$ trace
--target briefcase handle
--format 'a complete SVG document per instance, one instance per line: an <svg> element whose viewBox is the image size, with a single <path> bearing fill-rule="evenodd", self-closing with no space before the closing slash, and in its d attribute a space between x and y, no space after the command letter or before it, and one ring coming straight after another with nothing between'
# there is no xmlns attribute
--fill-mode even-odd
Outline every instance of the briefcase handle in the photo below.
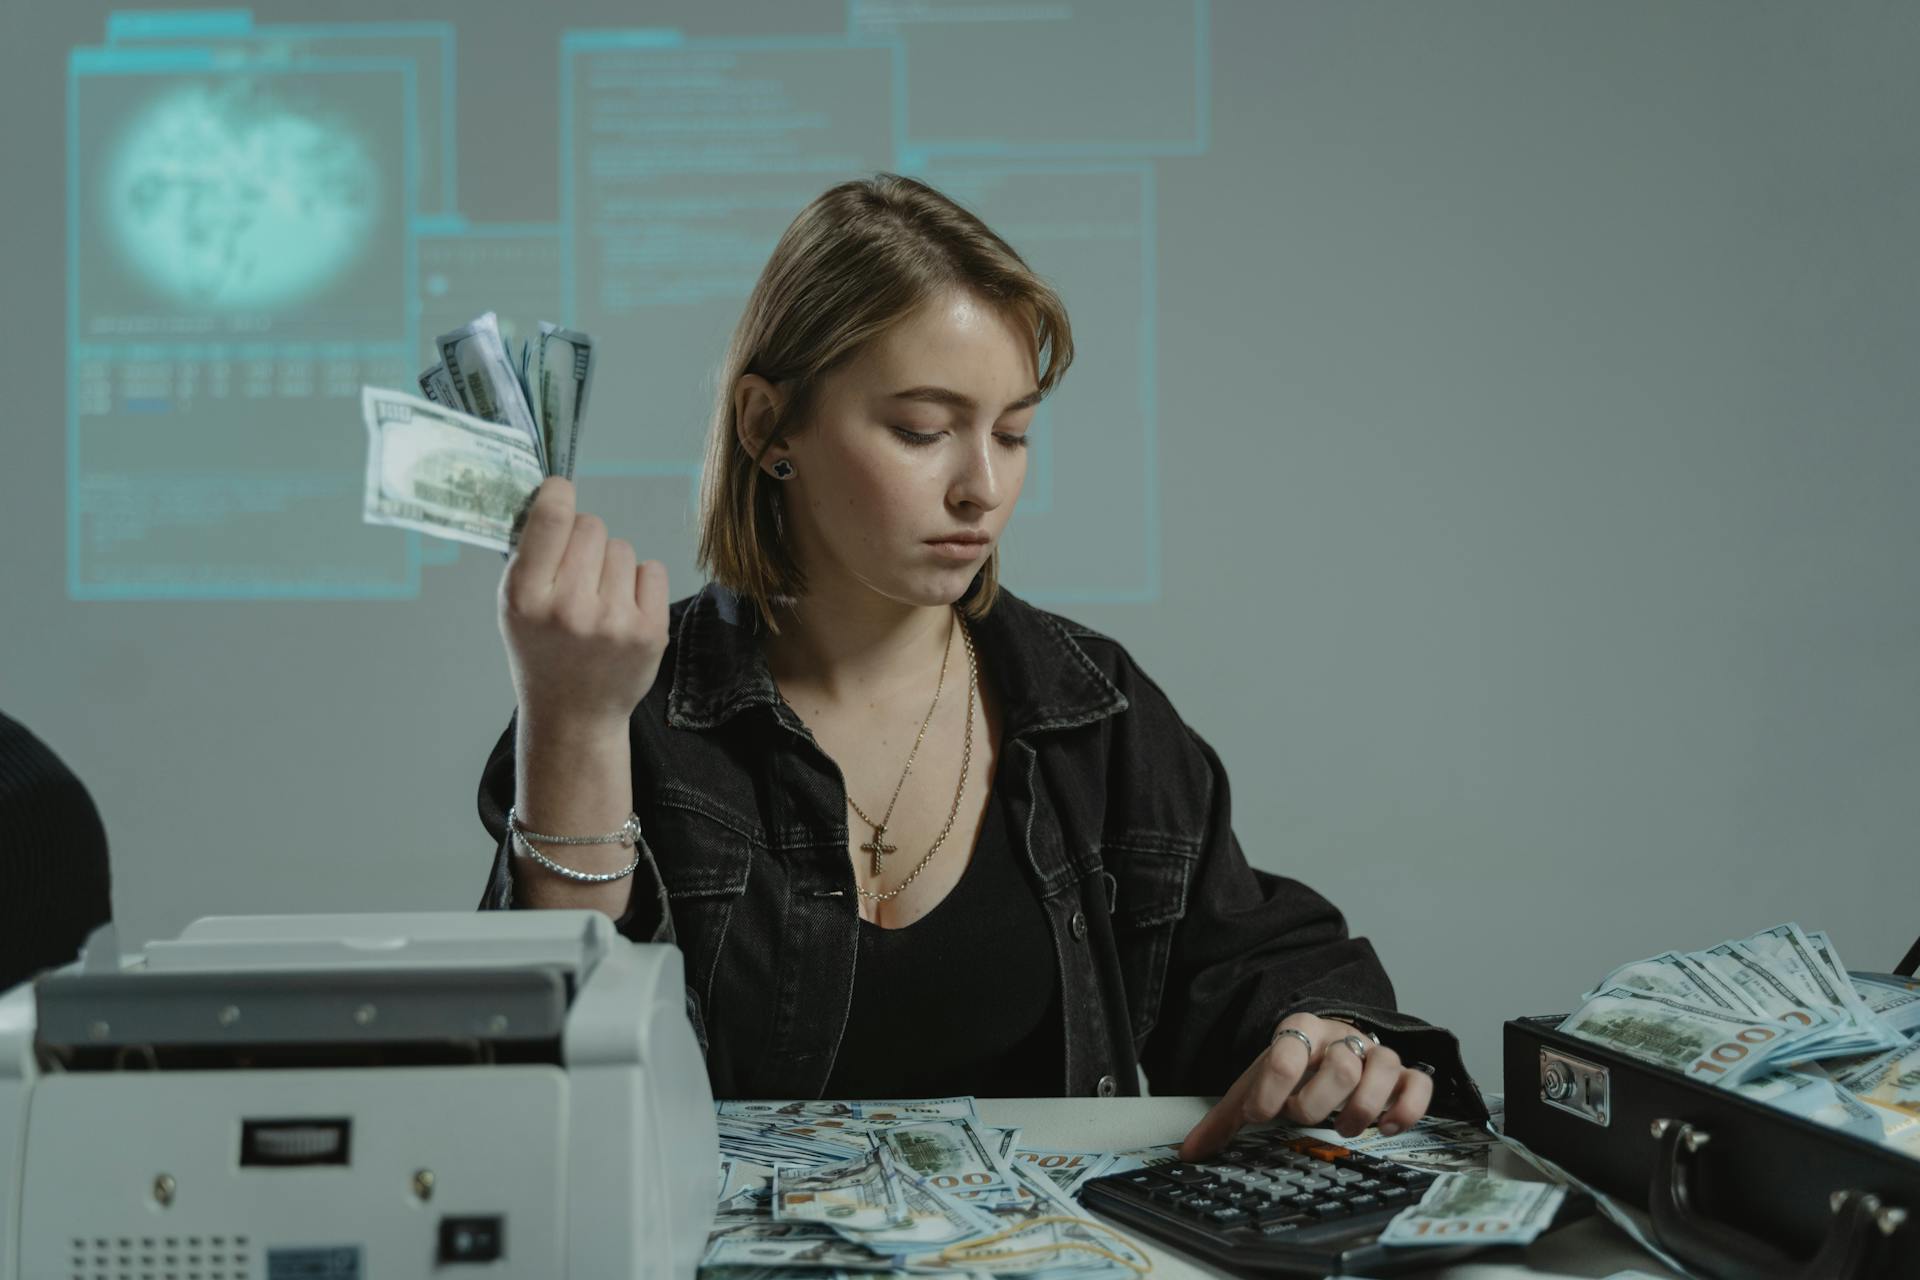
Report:
<svg viewBox="0 0 1920 1280"><path fill-rule="evenodd" d="M1692 1205L1692 1158L1711 1141L1711 1134L1697 1126L1664 1118L1653 1121L1652 1132L1659 1145L1648 1200L1654 1235L1661 1245L1682 1261L1717 1280L1870 1280L1874 1258L1888 1237L1902 1229L1907 1217L1905 1209L1885 1204L1878 1196L1852 1189L1833 1192L1830 1201L1832 1221L1824 1243L1812 1259L1800 1263L1782 1251L1731 1226L1706 1217Z"/></svg>

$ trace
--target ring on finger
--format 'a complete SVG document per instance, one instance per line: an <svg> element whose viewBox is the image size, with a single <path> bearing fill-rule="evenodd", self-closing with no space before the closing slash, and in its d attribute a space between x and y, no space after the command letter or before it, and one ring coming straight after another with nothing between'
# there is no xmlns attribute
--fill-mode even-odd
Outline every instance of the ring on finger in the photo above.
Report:
<svg viewBox="0 0 1920 1280"><path fill-rule="evenodd" d="M1306 1048L1311 1058L1315 1051L1315 1046L1312 1040L1303 1032L1296 1028L1282 1027L1276 1030L1272 1039L1271 1044L1277 1044L1283 1036L1291 1036L1299 1040Z"/></svg>
<svg viewBox="0 0 1920 1280"><path fill-rule="evenodd" d="M1364 1062L1372 1046L1359 1035L1348 1035L1342 1038L1337 1042L1347 1047L1360 1061Z"/></svg>

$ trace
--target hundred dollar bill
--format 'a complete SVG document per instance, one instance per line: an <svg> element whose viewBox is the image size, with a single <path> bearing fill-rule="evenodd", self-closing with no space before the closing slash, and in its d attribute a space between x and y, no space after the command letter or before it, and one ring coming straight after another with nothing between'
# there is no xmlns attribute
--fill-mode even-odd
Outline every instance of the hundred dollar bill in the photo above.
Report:
<svg viewBox="0 0 1920 1280"><path fill-rule="evenodd" d="M1848 977L1874 1015L1897 1032L1910 1036L1920 1029L1920 979L1906 978L1891 975L1879 976L1850 972Z"/></svg>
<svg viewBox="0 0 1920 1280"><path fill-rule="evenodd" d="M398 391L363 386L362 411L369 438L363 517L366 522L407 528L502 551L510 550L523 510L545 475L530 441L517 431Z"/></svg>
<svg viewBox="0 0 1920 1280"><path fill-rule="evenodd" d="M899 1224L864 1230L836 1220L828 1223L852 1240L882 1251L904 1250L915 1251L937 1248L998 1230L998 1222L984 1211L940 1193L920 1178L902 1175L897 1181L906 1219Z"/></svg>
<svg viewBox="0 0 1920 1280"><path fill-rule="evenodd" d="M418 380L423 396L437 404L458 410L463 408L443 363L438 362L420 374Z"/></svg>
<svg viewBox="0 0 1920 1280"><path fill-rule="evenodd" d="M592 378L593 344L590 335L541 321L537 352L532 365L532 393L546 440L550 473L572 478Z"/></svg>
<svg viewBox="0 0 1920 1280"><path fill-rule="evenodd" d="M532 444L541 463L543 474L551 474L543 438L499 329L495 313L489 310L474 320L436 339L445 369L466 411L474 416L521 431Z"/></svg>
<svg viewBox="0 0 1920 1280"><path fill-rule="evenodd" d="M711 1241L699 1264L702 1271L710 1267L735 1267L758 1268L776 1267L836 1269L863 1272L890 1272L903 1265L906 1259L900 1254L877 1252L863 1245L835 1236L754 1237L736 1234Z"/></svg>
<svg viewBox="0 0 1920 1280"><path fill-rule="evenodd" d="M1526 1181L1475 1172L1443 1173L1429 1187L1419 1202L1398 1214L1379 1235L1380 1244L1406 1246L1450 1243L1523 1244L1531 1242L1549 1226L1565 1196L1565 1188L1549 1182Z"/></svg>
<svg viewBox="0 0 1920 1280"><path fill-rule="evenodd" d="M1590 998L1609 988L1620 987L1671 997L1696 1005L1718 1009L1728 1014L1757 1015L1763 1011L1748 1006L1737 992L1728 990L1721 980L1677 952L1669 951L1624 965L1611 972L1582 997Z"/></svg>
<svg viewBox="0 0 1920 1280"><path fill-rule="evenodd" d="M719 1116L747 1119L762 1117L784 1118L799 1121L826 1117L862 1120L879 1123L895 1123L909 1120L966 1118L978 1121L973 1098L968 1095L927 1099L895 1100L728 1100L715 1103Z"/></svg>
<svg viewBox="0 0 1920 1280"><path fill-rule="evenodd" d="M1777 1017L1795 1010L1804 1010L1817 1020L1816 1001L1803 994L1804 988L1790 980L1787 974L1776 967L1776 963L1743 942L1730 940L1695 954L1694 960L1740 995L1751 1011L1762 1016Z"/></svg>
<svg viewBox="0 0 1920 1280"><path fill-rule="evenodd" d="M882 1147L846 1162L810 1170L796 1170L782 1165L773 1171L772 1216L779 1222L813 1222L838 1228L865 1232L910 1225L890 1153Z"/></svg>
<svg viewBox="0 0 1920 1280"><path fill-rule="evenodd" d="M1735 1092L1783 1111L1877 1143L1883 1136L1883 1126L1873 1111L1832 1080L1811 1070L1783 1068L1753 1078L1734 1087Z"/></svg>
<svg viewBox="0 0 1920 1280"><path fill-rule="evenodd" d="M719 1200L724 1202L735 1199L743 1194L768 1187L773 1173L773 1168L747 1161L722 1157L720 1164L720 1179Z"/></svg>
<svg viewBox="0 0 1920 1280"><path fill-rule="evenodd" d="M1518 1139L1503 1133L1498 1139L1507 1149L1559 1185L1572 1188L1589 1197L1600 1214L1619 1228L1640 1247L1678 1275L1692 1275L1687 1266L1667 1252L1653 1237L1644 1221L1645 1215L1636 1210L1630 1210L1600 1189L1586 1182L1549 1159L1534 1152Z"/></svg>
<svg viewBox="0 0 1920 1280"><path fill-rule="evenodd" d="M1822 932L1808 933L1792 921L1750 936L1742 944L1771 957L1817 997L1816 1003L1826 1008L1838 1025L1821 1040L1833 1054L1882 1051L1898 1047L1902 1037L1877 1019L1851 983L1829 938Z"/></svg>
<svg viewBox="0 0 1920 1280"><path fill-rule="evenodd" d="M1006 1169L996 1158L995 1144L991 1144L972 1121L964 1118L898 1126L885 1130L880 1136L884 1149L890 1150L902 1165L941 1191L975 1191L1006 1187L1012 1184Z"/></svg>
<svg viewBox="0 0 1920 1280"><path fill-rule="evenodd" d="M1009 1185L989 1191L958 1193L994 1220L993 1232L1009 1232L1004 1238L972 1248L964 1243L948 1248L949 1265L985 1270L995 1276L1040 1276L1052 1274L1088 1274L1083 1268L1094 1267L1092 1275L1146 1275L1152 1264L1124 1237L1088 1217L1047 1178L1022 1165L1011 1167ZM1118 1260L1111 1271L1099 1266L1103 1258Z"/></svg>
<svg viewBox="0 0 1920 1280"><path fill-rule="evenodd" d="M1050 1179L1059 1190L1070 1196L1078 1184L1093 1176L1098 1176L1114 1161L1110 1153L1040 1149L1018 1149L1012 1152L1010 1164L1019 1164Z"/></svg>
<svg viewBox="0 0 1920 1280"><path fill-rule="evenodd" d="M1882 1143L1920 1158L1920 1043L1913 1043L1835 1075L1834 1082L1877 1112L1883 1128Z"/></svg>
<svg viewBox="0 0 1920 1280"><path fill-rule="evenodd" d="M1731 1087L1770 1065L1791 1058L1795 1045L1806 1041L1815 1028L1727 1015L1666 997L1613 987L1594 996L1556 1028L1717 1086Z"/></svg>

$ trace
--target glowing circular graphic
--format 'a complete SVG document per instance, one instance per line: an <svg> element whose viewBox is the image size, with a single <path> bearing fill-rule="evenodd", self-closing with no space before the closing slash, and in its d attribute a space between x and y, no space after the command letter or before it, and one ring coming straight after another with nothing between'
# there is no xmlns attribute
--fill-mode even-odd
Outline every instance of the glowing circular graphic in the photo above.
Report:
<svg viewBox="0 0 1920 1280"><path fill-rule="evenodd" d="M215 84L184 85L154 100L129 123L106 168L103 210L112 238L136 274L171 299L203 309L260 309L284 306L318 290L349 268L367 249L380 214L381 177L363 140L321 107L298 104L253 78L236 78Z"/></svg>

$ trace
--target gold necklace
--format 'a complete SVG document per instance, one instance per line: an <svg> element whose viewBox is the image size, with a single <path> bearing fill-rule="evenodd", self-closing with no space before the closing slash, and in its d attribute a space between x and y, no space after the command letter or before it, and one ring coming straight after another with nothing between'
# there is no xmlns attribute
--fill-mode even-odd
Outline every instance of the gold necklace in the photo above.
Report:
<svg viewBox="0 0 1920 1280"><path fill-rule="evenodd" d="M968 657L969 695L960 779L946 822L927 853L899 885L884 893L873 892L856 885L856 891L860 896L876 901L888 900L904 891L931 860L951 830L964 789L970 760L973 716L977 690L977 668L974 648L969 630L962 624L961 631ZM855 811L866 821L871 822L855 803ZM875 875L878 868L878 853L875 857ZM880 839L876 831L875 844Z"/></svg>
<svg viewBox="0 0 1920 1280"><path fill-rule="evenodd" d="M876 893L856 885L856 893L876 901L890 899L904 890L930 861L949 833L956 816L969 768L974 707L977 695L977 661L970 632L955 611L933 701L925 718L883 819L876 824L848 794L848 802L863 821L874 828L873 840L860 846L861 850L871 854L870 874L878 877L884 854L897 851L897 846L885 844L884 837L886 826L937 705L951 653L951 629L957 625L961 633L968 658L969 696L960 779L946 823L926 855L897 887L884 893ZM776 695L792 710L775 679Z"/></svg>
<svg viewBox="0 0 1920 1280"><path fill-rule="evenodd" d="M871 854L870 875L877 877L881 874L883 855L897 851L897 846L887 845L884 840L884 834L899 795L938 703L950 657L952 631L958 620L957 612L951 617L949 633L934 697L907 759L905 767L881 821L876 824L853 800L849 791L848 800L861 819L875 829L871 842L860 845L861 850Z"/></svg>

